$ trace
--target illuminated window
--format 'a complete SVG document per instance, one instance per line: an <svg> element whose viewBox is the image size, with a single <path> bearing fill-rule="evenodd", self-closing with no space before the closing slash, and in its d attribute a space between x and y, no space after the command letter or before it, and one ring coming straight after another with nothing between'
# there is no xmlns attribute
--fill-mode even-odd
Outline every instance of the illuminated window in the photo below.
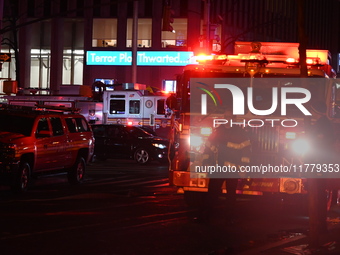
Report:
<svg viewBox="0 0 340 255"><path fill-rule="evenodd" d="M173 30L174 28L173 32L163 31L162 32L162 46L163 48L172 47L186 47L187 45L187 19L185 18L175 18L173 23L172 24Z"/></svg>
<svg viewBox="0 0 340 255"><path fill-rule="evenodd" d="M167 92L175 92L176 90L176 80L164 80L163 83L163 90Z"/></svg>
<svg viewBox="0 0 340 255"><path fill-rule="evenodd" d="M82 85L83 83L83 67L84 51L82 50L64 50L63 55L63 84L73 84Z"/></svg>
<svg viewBox="0 0 340 255"><path fill-rule="evenodd" d="M92 47L116 47L117 41L117 19L93 19L93 30Z"/></svg>
<svg viewBox="0 0 340 255"><path fill-rule="evenodd" d="M221 33L222 35L221 29L221 25L211 24L210 27L210 33L209 35L212 42L212 49L210 49L214 52L220 52L221 50ZM204 42L205 44L205 39L207 36L204 23L202 20L201 25L201 34L200 47L205 47Z"/></svg>
<svg viewBox="0 0 340 255"><path fill-rule="evenodd" d="M139 18L141 19L138 19L138 35L137 46L147 48L151 47L152 29L152 19L143 18ZM133 19L128 19L127 22L127 39L126 46L128 47L132 47L132 43L133 23Z"/></svg>
<svg viewBox="0 0 340 255"><path fill-rule="evenodd" d="M50 65L51 54L49 49L32 49L31 52L31 76L30 83L31 87L36 87L41 89L45 89L49 88Z"/></svg>

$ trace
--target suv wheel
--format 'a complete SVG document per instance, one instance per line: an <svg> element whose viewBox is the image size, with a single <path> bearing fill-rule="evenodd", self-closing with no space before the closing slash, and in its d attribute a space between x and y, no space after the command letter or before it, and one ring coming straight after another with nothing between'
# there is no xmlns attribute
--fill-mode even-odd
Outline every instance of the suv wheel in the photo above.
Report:
<svg viewBox="0 0 340 255"><path fill-rule="evenodd" d="M85 161L83 157L78 157L75 164L74 165L69 171L68 174L68 181L72 184L79 184L83 181L85 173L86 165Z"/></svg>
<svg viewBox="0 0 340 255"><path fill-rule="evenodd" d="M141 164L145 164L149 162L150 160L150 156L147 150L143 149L144 148L140 148L136 150L134 154L134 158L137 162L137 163Z"/></svg>
<svg viewBox="0 0 340 255"><path fill-rule="evenodd" d="M11 188L14 192L22 193L27 191L29 182L30 172L30 165L26 162L22 162L19 167L17 174L14 177L13 182Z"/></svg>

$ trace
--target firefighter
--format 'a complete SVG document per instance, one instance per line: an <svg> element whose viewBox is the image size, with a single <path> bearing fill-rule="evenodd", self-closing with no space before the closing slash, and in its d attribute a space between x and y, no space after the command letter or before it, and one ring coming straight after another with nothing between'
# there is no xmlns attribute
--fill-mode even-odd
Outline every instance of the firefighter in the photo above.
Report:
<svg viewBox="0 0 340 255"><path fill-rule="evenodd" d="M247 132L242 127L235 125L230 125L232 119L235 121L231 111L226 111L224 115L225 119L230 121L226 124L218 126L208 139L203 157L204 159L203 164L210 165L216 165L216 163L220 166L235 166L238 168L242 165L246 165L250 163L251 143ZM225 178L214 178L214 174L210 174L207 196L200 215L201 220L207 220L213 211L217 203L219 197L222 191L221 189L224 182L226 182L227 196L227 203L231 217L232 215L236 200L236 191L238 182L238 178L228 178L227 172Z"/></svg>
<svg viewBox="0 0 340 255"><path fill-rule="evenodd" d="M325 103L321 102L317 102L312 105L312 109L320 115L318 119L310 129L309 133L309 137L312 142L312 150L306 159L306 163L309 163L317 165L327 165L334 162L332 150L334 149L334 135L332 123L327 116L327 107ZM311 235L310 242L312 246L320 245L319 234L327 232L327 179L317 176L311 177L308 182L309 206L310 230ZM333 193L338 193L334 189Z"/></svg>
<svg viewBox="0 0 340 255"><path fill-rule="evenodd" d="M157 129L156 130L156 135L163 138L168 139L169 139L171 129L169 125L168 127L168 121L166 120L162 120L161 123L160 127Z"/></svg>

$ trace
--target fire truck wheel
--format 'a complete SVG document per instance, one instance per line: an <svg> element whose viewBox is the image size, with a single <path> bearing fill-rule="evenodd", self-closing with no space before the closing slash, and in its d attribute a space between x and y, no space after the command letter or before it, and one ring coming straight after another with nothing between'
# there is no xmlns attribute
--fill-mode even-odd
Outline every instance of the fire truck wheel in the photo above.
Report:
<svg viewBox="0 0 340 255"><path fill-rule="evenodd" d="M14 177L11 187L12 191L13 191L17 193L22 193L27 191L29 183L30 177L30 166L27 162L23 161L20 165L17 173Z"/></svg>
<svg viewBox="0 0 340 255"><path fill-rule="evenodd" d="M86 164L84 158L80 156L80 157L77 158L76 162L73 167L69 170L68 175L68 179L69 183L73 184L75 184L73 185L82 183L85 174Z"/></svg>
<svg viewBox="0 0 340 255"><path fill-rule="evenodd" d="M134 159L135 159L137 163L142 164L147 164L150 160L150 155L148 151L143 148L140 148L136 150L134 154Z"/></svg>

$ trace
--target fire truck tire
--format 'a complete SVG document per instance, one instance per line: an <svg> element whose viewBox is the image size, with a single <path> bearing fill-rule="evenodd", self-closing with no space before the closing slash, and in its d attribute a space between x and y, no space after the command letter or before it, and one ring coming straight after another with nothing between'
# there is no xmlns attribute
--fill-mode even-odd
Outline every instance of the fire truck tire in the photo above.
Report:
<svg viewBox="0 0 340 255"><path fill-rule="evenodd" d="M204 204L202 204L205 200L206 192L199 192L189 191L185 191L184 194L184 199L187 206L194 208L198 208L202 206Z"/></svg>
<svg viewBox="0 0 340 255"><path fill-rule="evenodd" d="M30 175L31 169L29 163L28 163L24 161L22 162L21 162L17 173L15 175L12 182L11 187L12 191L16 192L17 193L21 193L26 192L29 186L30 179Z"/></svg>
<svg viewBox="0 0 340 255"><path fill-rule="evenodd" d="M83 182L86 168L86 164L85 159L81 156L79 156L76 161L74 165L68 172L68 179L69 183L74 185L79 184Z"/></svg>
<svg viewBox="0 0 340 255"><path fill-rule="evenodd" d="M135 159L137 163L141 164L145 164L149 163L150 159L150 154L146 149L142 148L139 148L135 151L134 155L134 159Z"/></svg>

